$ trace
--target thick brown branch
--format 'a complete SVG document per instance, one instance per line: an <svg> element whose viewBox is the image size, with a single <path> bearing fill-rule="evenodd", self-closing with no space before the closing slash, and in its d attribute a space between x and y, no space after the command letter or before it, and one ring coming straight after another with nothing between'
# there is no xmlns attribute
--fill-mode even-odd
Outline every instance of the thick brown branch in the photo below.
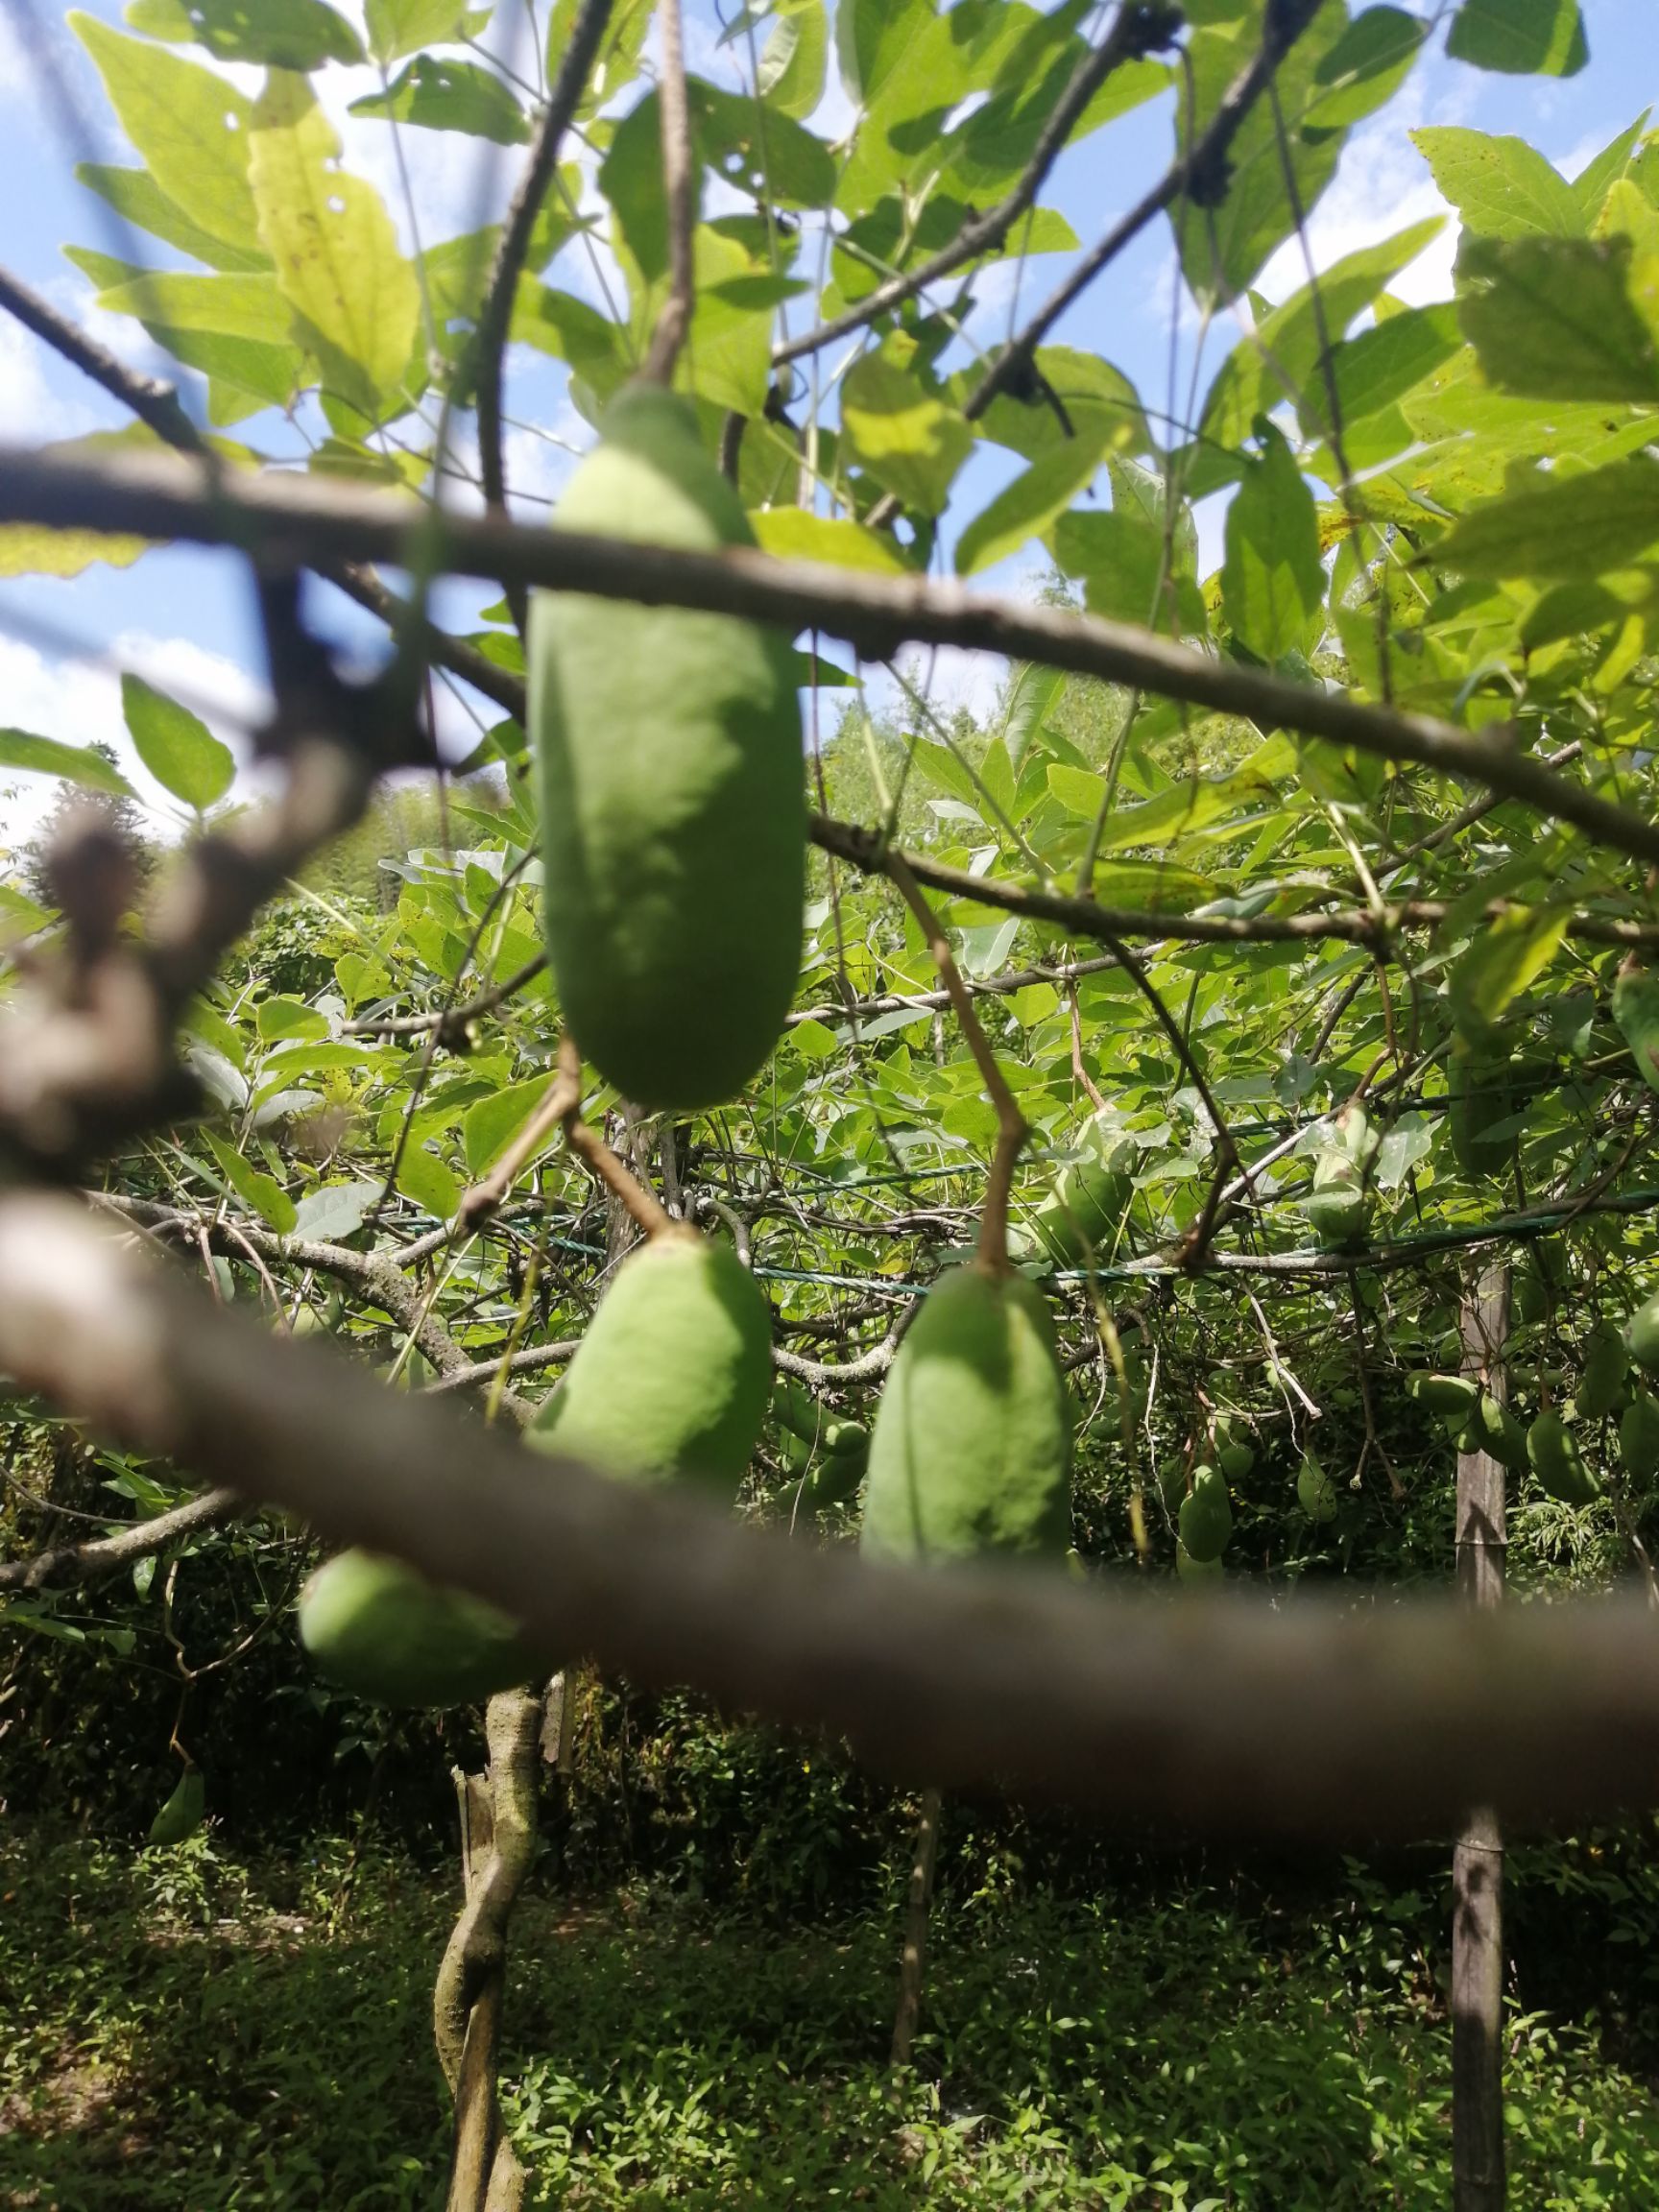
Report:
<svg viewBox="0 0 1659 2212"><path fill-rule="evenodd" d="M747 1528L682 1495L618 1484L571 1462L532 1461L509 1441L384 1389L324 1347L280 1341L105 1238L71 1201L22 1195L0 1201L0 1368L129 1445L168 1455L301 1514L333 1538L390 1551L511 1610L549 1663L584 1649L642 1682L693 1681L733 1708L841 1732L885 1772L1070 1799L1108 1820L1222 1835L1417 1835L1447 1826L1473 1795L1518 1820L1578 1819L1659 1800L1659 1650L1644 1614L1623 1604L1573 1603L1478 1618L1447 1599L1341 1612L1304 1593L1283 1610L1238 1602L1122 1600L1045 1574L874 1571L854 1557Z"/></svg>
<svg viewBox="0 0 1659 2212"><path fill-rule="evenodd" d="M1575 827L1605 847L1659 865L1659 822L1599 798L1521 750L1504 725L1475 732L1204 655L1132 625L974 592L953 582L775 560L747 548L707 555L481 517L443 517L439 565L453 572L651 604L682 605L848 638L869 658L888 657L906 641L950 644L1031 661L1312 735L1484 786ZM268 558L310 564L331 556L404 562L435 528L428 509L399 496L279 473L221 476L210 488L196 468L165 457L132 455L88 462L0 446L0 519L261 548Z"/></svg>
<svg viewBox="0 0 1659 2212"><path fill-rule="evenodd" d="M246 1499L234 1490L220 1488L205 1492L179 1506L109 1536L79 1544L57 1547L24 1560L0 1563L0 1590L30 1591L87 1583L118 1572L155 1554L176 1540L223 1525L249 1509Z"/></svg>

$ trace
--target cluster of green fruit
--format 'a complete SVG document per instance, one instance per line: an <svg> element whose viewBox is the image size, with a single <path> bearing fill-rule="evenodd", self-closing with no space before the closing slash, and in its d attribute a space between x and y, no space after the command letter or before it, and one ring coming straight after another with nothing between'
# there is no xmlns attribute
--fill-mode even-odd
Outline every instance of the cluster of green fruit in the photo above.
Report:
<svg viewBox="0 0 1659 2212"><path fill-rule="evenodd" d="M870 1432L859 1421L827 1412L819 1401L798 1382L785 1375L775 1383L772 1409L779 1426L777 1456L783 1473L796 1482L796 1509L822 1515L855 1498L869 1465Z"/></svg>
<svg viewBox="0 0 1659 2212"><path fill-rule="evenodd" d="M1407 1383L1411 1397L1440 1421L1460 1453L1483 1451L1514 1473L1531 1470L1548 1495L1574 1507L1588 1504L1602 1494L1602 1480L1585 1459L1578 1437L1581 1426L1617 1417L1621 1464L1633 1479L1645 1482L1659 1475L1659 1399L1642 1383L1642 1375L1659 1375L1659 1298L1647 1300L1623 1326L1607 1319L1595 1324L1585 1340L1578 1382L1572 1402L1563 1408L1546 1406L1525 1429L1512 1411L1472 1378L1450 1374L1418 1375Z"/></svg>

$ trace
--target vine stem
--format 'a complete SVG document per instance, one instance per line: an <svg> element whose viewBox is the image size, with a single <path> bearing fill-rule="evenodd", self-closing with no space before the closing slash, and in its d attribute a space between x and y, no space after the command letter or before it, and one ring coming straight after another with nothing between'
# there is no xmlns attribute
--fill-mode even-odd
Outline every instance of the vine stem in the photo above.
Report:
<svg viewBox="0 0 1659 2212"><path fill-rule="evenodd" d="M1029 1131L977 1017L971 995L957 968L947 935L903 858L895 852L888 854L887 873L915 916L945 986L998 1118L998 1138L982 1209L975 1264L988 1275L1008 1273L1007 1219L1014 1166Z"/></svg>
<svg viewBox="0 0 1659 2212"><path fill-rule="evenodd" d="M658 318L641 373L646 379L667 387L690 328L694 295L692 235L696 215L696 195L686 95L680 0L660 0L658 14L661 42L660 95L662 182L668 228L669 293Z"/></svg>

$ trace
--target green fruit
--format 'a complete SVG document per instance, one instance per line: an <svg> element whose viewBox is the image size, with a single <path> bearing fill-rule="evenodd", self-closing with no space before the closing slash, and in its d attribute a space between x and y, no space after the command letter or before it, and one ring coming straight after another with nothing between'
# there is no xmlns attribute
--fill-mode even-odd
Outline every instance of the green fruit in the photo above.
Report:
<svg viewBox="0 0 1659 2212"><path fill-rule="evenodd" d="M1203 1559L1196 1558L1178 1542L1176 1555L1176 1574L1184 1583L1203 1584L1221 1579L1225 1574L1219 1556Z"/></svg>
<svg viewBox="0 0 1659 2212"><path fill-rule="evenodd" d="M1460 1037L1454 1040L1447 1061L1450 1131L1455 1158L1464 1173L1472 1177L1495 1176L1505 1171L1514 1160L1517 1133L1508 1126L1525 1106L1525 1092L1519 1087L1513 1055L1505 1046L1474 1046Z"/></svg>
<svg viewBox="0 0 1659 2212"><path fill-rule="evenodd" d="M474 1703L526 1680L537 1665L519 1642L516 1624L494 1607L465 1593L437 1587L401 1561L353 1549L329 1560L310 1577L300 1597L300 1639L321 1671L339 1686L388 1706L431 1709Z"/></svg>
<svg viewBox="0 0 1659 2212"><path fill-rule="evenodd" d="M1034 1286L1020 1276L993 1276L972 1265L948 1272L930 1291L898 1351L880 1400L872 1436L862 1531L863 1549L873 1556L897 1559L964 1559L985 1552L1063 1554L1070 1542L1070 1412L1046 1302Z"/></svg>
<svg viewBox="0 0 1659 2212"><path fill-rule="evenodd" d="M1250 1474L1255 1464L1255 1451L1246 1443L1236 1443L1219 1448L1216 1453L1215 1463L1229 1481L1241 1479Z"/></svg>
<svg viewBox="0 0 1659 2212"><path fill-rule="evenodd" d="M1586 1339L1583 1369L1575 1396L1579 1413L1590 1419L1599 1419L1615 1410L1623 1398L1629 1361L1622 1332L1612 1322L1599 1322Z"/></svg>
<svg viewBox="0 0 1659 2212"><path fill-rule="evenodd" d="M1321 1190L1317 1188L1300 1201L1319 1245L1327 1249L1339 1249L1363 1241L1370 1213L1369 1193L1356 1184L1338 1183Z"/></svg>
<svg viewBox="0 0 1659 2212"><path fill-rule="evenodd" d="M1489 1393L1480 1394L1475 1416L1469 1426L1477 1441L1470 1449L1482 1450L1510 1472L1523 1472L1527 1464L1527 1432L1508 1407Z"/></svg>
<svg viewBox="0 0 1659 2212"><path fill-rule="evenodd" d="M819 1403L796 1378L781 1373L773 1382L772 1410L781 1424L799 1437L809 1443L816 1439L821 1424Z"/></svg>
<svg viewBox="0 0 1659 2212"><path fill-rule="evenodd" d="M1480 1394L1477 1383L1469 1378L1446 1374L1414 1374L1407 1378L1407 1389L1412 1400L1445 1424L1455 1433L1467 1422L1477 1407Z"/></svg>
<svg viewBox="0 0 1659 2212"><path fill-rule="evenodd" d="M826 1423L822 1441L825 1452L832 1455L855 1454L867 1456L869 1445L869 1432L863 1424L852 1419L832 1418Z"/></svg>
<svg viewBox="0 0 1659 2212"><path fill-rule="evenodd" d="M1211 1431L1218 1454L1230 1448L1240 1446L1250 1447L1253 1432L1245 1416L1232 1409L1222 1408L1214 1411L1211 1418Z"/></svg>
<svg viewBox="0 0 1659 2212"><path fill-rule="evenodd" d="M1584 1464L1575 1438L1553 1410L1539 1413L1528 1431L1527 1444L1528 1460L1543 1488L1551 1497L1572 1506L1583 1506L1600 1495L1601 1483Z"/></svg>
<svg viewBox="0 0 1659 2212"><path fill-rule="evenodd" d="M1316 1524L1326 1524L1335 1516L1338 1502L1334 1483L1312 1452L1305 1452L1297 1475L1297 1499L1304 1512Z"/></svg>
<svg viewBox="0 0 1659 2212"><path fill-rule="evenodd" d="M1650 1372L1659 1372L1659 1293L1644 1303L1631 1317L1626 1326L1625 1335L1630 1355L1640 1366Z"/></svg>
<svg viewBox="0 0 1659 2212"><path fill-rule="evenodd" d="M529 629L529 724L540 766L547 944L560 1002L586 1057L626 1096L652 1108L699 1109L734 1096L770 1056L790 1003L800 967L805 877L802 731L791 640L782 632L722 614L538 591ZM599 445L581 464L560 502L554 526L705 552L755 542L736 494L704 450L686 404L654 386L630 385L606 411Z"/></svg>
<svg viewBox="0 0 1659 2212"><path fill-rule="evenodd" d="M1178 1460L1166 1458L1160 1467L1157 1479L1159 1494L1166 1511L1172 1517L1177 1516L1187 1493L1186 1473Z"/></svg>
<svg viewBox="0 0 1659 2212"><path fill-rule="evenodd" d="M1615 980L1612 998L1613 1019L1629 1048L1638 1070L1649 1087L1659 1092L1659 974L1633 966L1623 969Z"/></svg>
<svg viewBox="0 0 1659 2212"><path fill-rule="evenodd" d="M1635 1479L1645 1481L1659 1474L1659 1402L1647 1392L1638 1390L1632 1394L1621 1417L1619 1432L1622 1460L1626 1472Z"/></svg>
<svg viewBox="0 0 1659 2212"><path fill-rule="evenodd" d="M865 1478L869 1456L863 1452L844 1452L818 1458L802 1487L801 1503L806 1509L815 1513L831 1509L847 1503L855 1497Z"/></svg>
<svg viewBox="0 0 1659 2212"><path fill-rule="evenodd" d="M1038 1209L1030 1224L1031 1234L1041 1253L1060 1267L1081 1267L1109 1257L1134 1194L1130 1177L1111 1171L1096 1160L1087 1158L1064 1167L1052 1194Z"/></svg>
<svg viewBox="0 0 1659 2212"><path fill-rule="evenodd" d="M1232 1534L1233 1517L1225 1481L1217 1468L1205 1462L1194 1469L1190 1488L1178 1512L1179 1540L1190 1556L1201 1563L1217 1559Z"/></svg>
<svg viewBox="0 0 1659 2212"><path fill-rule="evenodd" d="M686 1232L657 1237L629 1255L616 1273L562 1382L545 1402L525 1436L532 1448L566 1454L631 1479L657 1484L685 1477L732 1503L761 1430L771 1393L770 1313L764 1297L731 1247Z"/></svg>
<svg viewBox="0 0 1659 2212"><path fill-rule="evenodd" d="M814 1446L791 1431L784 1429L780 1431L777 1447L777 1455L781 1466L786 1476L799 1477L805 1474L814 1458Z"/></svg>
<svg viewBox="0 0 1659 2212"><path fill-rule="evenodd" d="M191 1767L186 1769L163 1805L156 1815L148 1833L148 1842L153 1845L169 1846L180 1843L197 1831L203 1823L205 1807L204 1778L198 1768Z"/></svg>

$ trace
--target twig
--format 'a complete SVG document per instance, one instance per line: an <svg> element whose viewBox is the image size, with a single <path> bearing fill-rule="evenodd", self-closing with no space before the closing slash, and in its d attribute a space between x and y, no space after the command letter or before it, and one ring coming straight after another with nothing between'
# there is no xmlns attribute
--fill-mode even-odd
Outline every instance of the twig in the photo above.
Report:
<svg viewBox="0 0 1659 2212"><path fill-rule="evenodd" d="M103 1578L160 1551L179 1538L224 1525L248 1510L247 1500L233 1489L211 1489L180 1505L115 1534L76 1545L55 1547L25 1560L0 1563L0 1590L31 1591L78 1584Z"/></svg>
<svg viewBox="0 0 1659 2212"><path fill-rule="evenodd" d="M325 1346L278 1338L102 1235L70 1199L22 1195L0 1200L0 1368L130 1447L164 1455L302 1515L332 1539L391 1552L509 1611L549 1665L584 1649L645 1685L689 1680L732 1709L847 1734L863 1759L888 1774L1071 1800L1118 1825L1237 1837L1415 1835L1449 1826L1473 1796L1518 1820L1590 1818L1659 1800L1659 1652L1644 1608L1584 1600L1478 1619L1445 1599L1347 1609L1305 1592L1286 1610L1223 1599L1199 1607L1112 1598L1053 1574L868 1568L847 1550L792 1545L674 1490L623 1484L570 1460L531 1461L516 1443L379 1384Z"/></svg>
<svg viewBox="0 0 1659 2212"><path fill-rule="evenodd" d="M214 543L257 544L270 559L349 557L405 563L436 529L440 564L446 571L652 604L675 604L848 638L868 658L889 657L906 641L950 644L1034 661L1305 733L1485 786L1577 828L1607 848L1659 865L1659 821L1600 799L1521 751L1503 724L1473 731L1201 654L1137 626L974 592L950 581L779 560L744 547L709 555L571 531L537 529L487 517L442 516L403 496L286 472L223 475L209 486L192 465L161 455L107 455L96 462L0 445L0 520Z"/></svg>
<svg viewBox="0 0 1659 2212"><path fill-rule="evenodd" d="M613 0L582 0L500 236L470 347L481 478L486 503L494 510L505 509L506 490L502 449L502 386L503 359L520 276L523 271L535 225L557 169L561 143L578 107L612 13ZM525 608L522 585L507 589L517 625L523 633Z"/></svg>
<svg viewBox="0 0 1659 2212"><path fill-rule="evenodd" d="M1267 11L1262 46L1223 95L1211 121L1157 183L1072 270L1029 322L992 362L963 409L969 420L978 420L1002 392L1017 391L1030 375L1036 349L1061 316L1159 214L1182 196L1209 196L1224 179L1229 152L1237 133L1272 79L1281 60L1315 18L1323 0L1281 0Z"/></svg>
<svg viewBox="0 0 1659 2212"><path fill-rule="evenodd" d="M581 1055L568 1030L560 1041L560 1070L575 1087L575 1102L564 1115L566 1146L587 1166L595 1178L618 1198L628 1214L647 1238L696 1234L673 1219L653 1193L630 1169L599 1134L580 1118L581 1086Z"/></svg>
<svg viewBox="0 0 1659 2212"><path fill-rule="evenodd" d="M997 1116L998 1137L980 1214L976 1265L993 1276L1008 1273L1007 1216L1015 1163L1029 1132L981 1024L954 960L948 938L901 854L889 851L886 872L911 909L939 972Z"/></svg>
<svg viewBox="0 0 1659 2212"><path fill-rule="evenodd" d="M547 953L538 952L504 981L461 1004L415 1015L364 1018L341 1024L341 1034L390 1037L433 1034L440 1048L464 1053L470 1048L469 1027L473 1022L495 1010L546 971Z"/></svg>
<svg viewBox="0 0 1659 2212"><path fill-rule="evenodd" d="M676 364L690 328L694 304L693 234L697 209L697 192L687 108L680 0L658 0L657 16L661 36L660 102L662 194L667 225L669 292L657 320L640 374L664 387L671 384Z"/></svg>
<svg viewBox="0 0 1659 2212"><path fill-rule="evenodd" d="M992 209L969 215L952 239L915 269L893 276L846 311L774 348L772 357L775 367L804 358L869 325L971 261L1001 248L1016 221L1034 205L1039 191L1100 86L1120 64L1141 58L1172 40L1180 17L1174 9L1140 6L1125 0L1100 45L1085 54L1050 110L1027 165L1012 187Z"/></svg>

